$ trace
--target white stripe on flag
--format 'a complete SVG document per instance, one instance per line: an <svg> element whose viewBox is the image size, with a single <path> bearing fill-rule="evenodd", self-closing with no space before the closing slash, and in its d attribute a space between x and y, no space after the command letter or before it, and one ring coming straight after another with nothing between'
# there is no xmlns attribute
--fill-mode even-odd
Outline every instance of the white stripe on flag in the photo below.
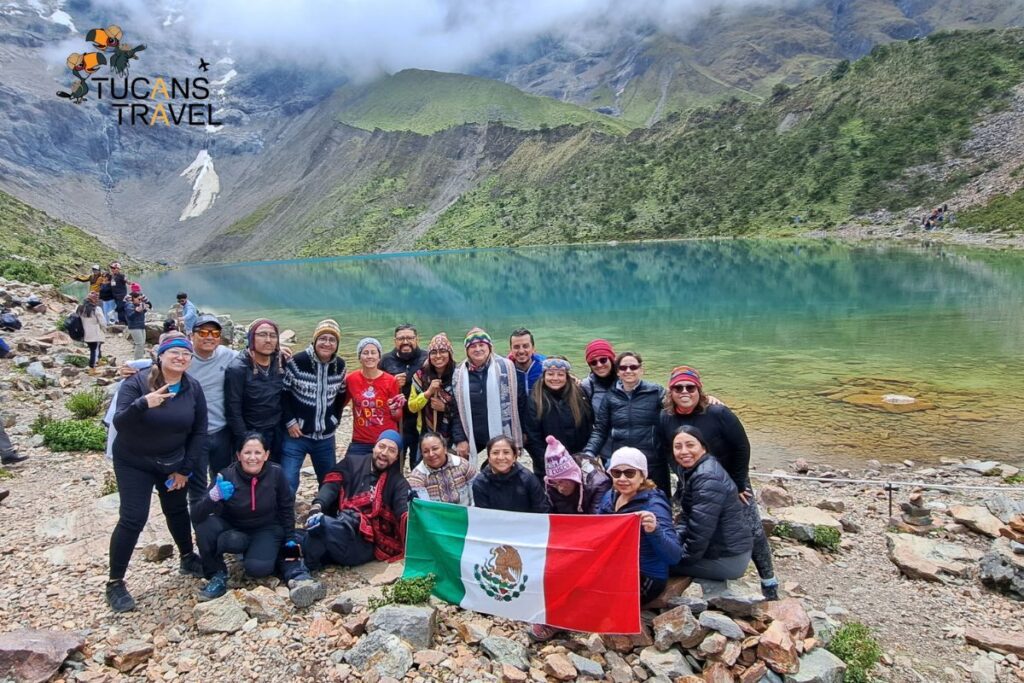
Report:
<svg viewBox="0 0 1024 683"><path fill-rule="evenodd" d="M460 604L464 608L532 623L544 623L545 615L544 579L549 529L548 515L518 513L478 508L468 508L468 527L461 563L461 575L465 590L465 596ZM513 581L502 580L499 587L497 580L501 575ZM515 572L520 561L522 572ZM512 552L502 546L512 547ZM506 588L511 582L512 588Z"/></svg>

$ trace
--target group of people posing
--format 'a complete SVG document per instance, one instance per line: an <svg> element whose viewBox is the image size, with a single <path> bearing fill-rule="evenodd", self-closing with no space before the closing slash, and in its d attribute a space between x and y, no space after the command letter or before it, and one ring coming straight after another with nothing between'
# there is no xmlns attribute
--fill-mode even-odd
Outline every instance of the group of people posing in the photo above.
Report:
<svg viewBox="0 0 1024 683"><path fill-rule="evenodd" d="M208 579L199 599L215 599L228 589L224 554L239 553L250 576L282 575L300 603L318 591L310 573L327 564L352 565L403 557L409 497L519 512L574 514L640 514L641 605L659 596L671 574L721 580L741 577L753 558L766 598L778 597L771 556L748 477L750 446L741 422L730 409L709 395L696 368L680 365L670 373L666 388L645 380L642 355L632 351L616 352L607 340L595 339L584 348L589 373L581 380L564 356L541 356L528 329L513 330L507 357L498 354L488 332L474 327L464 338L460 359L446 334L435 335L424 350L414 325L398 325L389 351L374 337L356 343L357 367L350 370L338 352L342 336L335 320L320 321L306 349L293 354L279 344L279 327L269 319L255 320L247 330L247 347L238 353L220 344L221 325L215 316L200 316L188 335L175 331L164 334L152 360L135 361L121 369L126 379L111 408L113 465L121 494L120 518L112 536L107 601L116 612L135 608L124 581L131 553L146 520L154 486L181 557L181 572ZM319 487L302 528L295 528L295 501L302 465L309 455ZM345 405L351 405L352 437L338 461L336 436ZM537 623L530 632L541 640L555 631ZM190 526L195 529L199 551L194 550Z"/></svg>

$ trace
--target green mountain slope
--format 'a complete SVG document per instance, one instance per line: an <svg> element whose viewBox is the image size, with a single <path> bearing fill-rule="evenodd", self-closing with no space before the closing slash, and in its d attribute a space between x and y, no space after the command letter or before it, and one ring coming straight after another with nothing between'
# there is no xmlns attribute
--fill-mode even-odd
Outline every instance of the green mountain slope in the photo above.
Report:
<svg viewBox="0 0 1024 683"><path fill-rule="evenodd" d="M341 122L367 130L409 131L428 134L466 123L500 122L513 128L532 130L569 124L576 125L592 124L607 132L622 134L627 133L637 125L594 112L579 106L525 93L512 86L487 79L458 74L409 69L361 86L347 86L336 94L336 103L340 108L337 117Z"/></svg>
<svg viewBox="0 0 1024 683"><path fill-rule="evenodd" d="M0 192L0 276L27 282L52 283L66 282L70 275L87 272L88 265L94 262L105 264L122 257L115 251L107 247L96 238L76 227L59 221L3 192Z"/></svg>

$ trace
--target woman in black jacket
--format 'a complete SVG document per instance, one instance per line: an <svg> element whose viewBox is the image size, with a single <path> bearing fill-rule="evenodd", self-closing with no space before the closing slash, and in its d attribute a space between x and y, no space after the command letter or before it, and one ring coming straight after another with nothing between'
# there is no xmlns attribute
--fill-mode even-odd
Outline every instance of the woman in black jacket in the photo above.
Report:
<svg viewBox="0 0 1024 683"><path fill-rule="evenodd" d="M664 409L660 417L660 441L666 445L666 453L671 451L673 440L680 427L691 426L699 429L709 450L729 475L736 487L742 513L753 536L753 561L760 577L762 592L767 600L777 600L778 581L775 576L771 549L765 533L749 478L750 444L742 423L729 408L713 400L705 392L699 372L690 366L678 366L671 372L668 384L669 391L664 400ZM683 475L676 469L681 481Z"/></svg>
<svg viewBox="0 0 1024 683"><path fill-rule="evenodd" d="M530 395L540 433L545 437L553 436L572 453L578 453L584 449L590 436L593 424L592 412L589 403L571 373L571 365L563 356L550 356L542 362L542 381L535 383Z"/></svg>
<svg viewBox="0 0 1024 683"><path fill-rule="evenodd" d="M672 442L675 461L680 467L679 499L681 510L676 522L676 529L683 552L679 562L670 569L674 575L721 581L738 578L743 575L750 561L753 542L751 532L745 520L735 484L714 456L709 453L701 430L685 425L678 430Z"/></svg>
<svg viewBox="0 0 1024 683"><path fill-rule="evenodd" d="M201 385L186 374L193 355L191 343L182 334L175 332L163 336L157 350L157 362L150 368L140 372L125 381L119 391L113 421L118 433L112 445L113 463L120 498L118 522L111 536L109 580L106 585L106 601L114 612L123 612L135 609L135 602L125 586L124 577L135 546L148 518L152 491L156 489L169 530L180 552L180 573L202 577L202 563L193 548L186 492L188 478L204 447L207 430L207 405Z"/></svg>
<svg viewBox="0 0 1024 683"><path fill-rule="evenodd" d="M503 435L492 438L486 445L487 461L472 482L474 505L483 508L520 512L549 513L549 504L540 480L517 462L520 450L511 439Z"/></svg>
<svg viewBox="0 0 1024 683"><path fill-rule="evenodd" d="M668 461L659 448L657 429L665 390L658 385L643 380L642 359L638 353L628 351L619 354L616 360L618 379L603 401L600 412L596 416L594 429L584 451L591 456L601 452L607 441L611 441L613 452L623 447L637 448L647 457L649 477L667 497L671 496L671 488Z"/></svg>
<svg viewBox="0 0 1024 683"><path fill-rule="evenodd" d="M617 377L614 363L616 355L612 346L606 339L595 339L588 344L585 349L585 359L592 372L581 382L580 389L591 405L591 413L595 416L600 413L604 400L616 381ZM610 441L606 441L604 446L599 454L602 463L606 465L611 455L612 450Z"/></svg>
<svg viewBox="0 0 1024 683"><path fill-rule="evenodd" d="M298 555L298 539L295 528L294 495L280 465L268 461L269 453L262 435L254 431L245 436L236 461L220 472L207 494L196 503L192 512L195 517L198 542L202 555L204 572L209 581L199 594L199 601L215 599L226 593L228 576L224 556L228 553L242 554L245 573L252 577L270 576L277 567L279 554L284 550L286 555ZM285 579L300 580L310 578L303 572L289 571Z"/></svg>

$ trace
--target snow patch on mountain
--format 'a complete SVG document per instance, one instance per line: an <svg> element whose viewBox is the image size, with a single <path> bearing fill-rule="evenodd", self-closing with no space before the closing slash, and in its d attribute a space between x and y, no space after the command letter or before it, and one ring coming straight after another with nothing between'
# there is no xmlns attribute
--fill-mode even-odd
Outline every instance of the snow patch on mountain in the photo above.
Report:
<svg viewBox="0 0 1024 683"><path fill-rule="evenodd" d="M220 192L220 181L214 167L213 160L207 149L203 149L198 154L196 158L180 175L192 183L192 194L189 202L180 216L179 221L184 221L190 218L198 217L213 205Z"/></svg>

